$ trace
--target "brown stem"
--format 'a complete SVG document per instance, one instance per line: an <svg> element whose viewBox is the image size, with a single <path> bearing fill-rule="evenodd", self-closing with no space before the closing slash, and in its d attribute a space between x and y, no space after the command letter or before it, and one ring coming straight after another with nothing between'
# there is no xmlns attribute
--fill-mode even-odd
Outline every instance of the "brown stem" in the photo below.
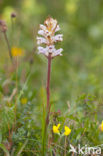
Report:
<svg viewBox="0 0 103 156"><path fill-rule="evenodd" d="M47 56L48 61L48 65L47 78L47 84L46 88L47 94L47 102L46 111L47 115L46 113L45 125L43 139L43 154L42 155L44 156L45 154L45 149L47 148L45 148L47 137L47 130L49 123L50 109L50 81L51 67L51 62L52 58L50 53L48 57Z"/></svg>
<svg viewBox="0 0 103 156"><path fill-rule="evenodd" d="M4 33L4 37L8 47L9 55L12 63L12 57L10 45L8 40L6 32L2 32Z"/></svg>
<svg viewBox="0 0 103 156"><path fill-rule="evenodd" d="M50 108L50 81L51 67L51 61L52 59L51 54L49 54L48 59L48 67L47 80L47 89L46 87L47 91L47 116L46 123L48 126L49 122Z"/></svg>
<svg viewBox="0 0 103 156"><path fill-rule="evenodd" d="M64 152L64 156L66 156L66 152L67 144L67 136L65 136L65 141Z"/></svg>

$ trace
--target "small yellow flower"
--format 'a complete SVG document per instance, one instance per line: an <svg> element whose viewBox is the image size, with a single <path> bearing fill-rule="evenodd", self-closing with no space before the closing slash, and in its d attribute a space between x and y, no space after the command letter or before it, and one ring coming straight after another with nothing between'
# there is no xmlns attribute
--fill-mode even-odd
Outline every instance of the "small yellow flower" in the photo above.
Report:
<svg viewBox="0 0 103 156"><path fill-rule="evenodd" d="M66 136L70 134L71 133L71 129L69 127L65 126L64 130L65 129L64 135Z"/></svg>
<svg viewBox="0 0 103 156"><path fill-rule="evenodd" d="M27 102L27 98L22 98L21 100L21 104L26 104Z"/></svg>
<svg viewBox="0 0 103 156"><path fill-rule="evenodd" d="M103 133L103 120L100 126L100 129Z"/></svg>
<svg viewBox="0 0 103 156"><path fill-rule="evenodd" d="M16 47L13 47L11 50L12 56L15 57L19 57L24 55L24 50L20 48Z"/></svg>
<svg viewBox="0 0 103 156"><path fill-rule="evenodd" d="M60 124L56 125L58 126L54 125L53 126L53 133L59 134L60 133L59 128L60 128Z"/></svg>

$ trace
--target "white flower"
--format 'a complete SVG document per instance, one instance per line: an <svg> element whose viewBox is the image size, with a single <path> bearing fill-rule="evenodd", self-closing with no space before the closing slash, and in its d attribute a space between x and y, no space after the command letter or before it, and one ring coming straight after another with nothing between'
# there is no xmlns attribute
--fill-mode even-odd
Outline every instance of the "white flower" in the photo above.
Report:
<svg viewBox="0 0 103 156"><path fill-rule="evenodd" d="M46 55L44 56L48 56L50 53L52 57L58 56L58 55L62 56L61 52L64 50L61 48L57 50L56 50L54 45L51 46L46 46L46 48L44 48L40 46L38 48L38 53L41 54L39 53Z"/></svg>
<svg viewBox="0 0 103 156"><path fill-rule="evenodd" d="M46 52L45 49L46 48L44 48L40 46L39 45L38 50L39 52L37 53L45 53Z"/></svg>
<svg viewBox="0 0 103 156"><path fill-rule="evenodd" d="M52 33L52 31L47 30L45 26L44 25L40 25L40 29L41 28L38 32L38 34L43 36L44 37L50 36ZM60 29L59 25L58 24L55 30L55 32L59 31ZM62 36L63 36L63 35L62 34Z"/></svg>
<svg viewBox="0 0 103 156"><path fill-rule="evenodd" d="M54 42L63 41L63 35L61 34L57 34L59 35L55 35L53 38Z"/></svg>
<svg viewBox="0 0 103 156"><path fill-rule="evenodd" d="M41 37L37 37L37 44L47 44L47 40L45 38Z"/></svg>
<svg viewBox="0 0 103 156"><path fill-rule="evenodd" d="M60 30L60 28L58 24L57 25L57 20L54 19L50 17L49 17L45 20L44 25L40 24L40 30L38 32L39 36L40 35L44 37L37 37L37 44L45 44L46 46L45 48L40 46L38 48L39 54L41 53L45 55L47 58L50 55L52 58L59 55L61 56L62 54L60 53L64 50L61 48L57 50L54 45L54 43L61 41L63 41L63 36L64 35L60 34L55 35L56 32Z"/></svg>
<svg viewBox="0 0 103 156"><path fill-rule="evenodd" d="M61 48L57 50L52 54L52 57L59 56L57 55L62 56L61 52L64 50Z"/></svg>
<svg viewBox="0 0 103 156"><path fill-rule="evenodd" d="M48 53L47 48L44 48L40 46L38 48L38 54L42 54L46 56L48 56Z"/></svg>

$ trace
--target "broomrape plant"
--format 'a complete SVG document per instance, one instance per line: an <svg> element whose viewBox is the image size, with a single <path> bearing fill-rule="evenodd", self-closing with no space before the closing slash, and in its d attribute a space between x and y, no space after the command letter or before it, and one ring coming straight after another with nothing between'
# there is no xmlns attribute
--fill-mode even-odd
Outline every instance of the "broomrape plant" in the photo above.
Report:
<svg viewBox="0 0 103 156"><path fill-rule="evenodd" d="M50 114L50 81L51 65L51 60L55 57L59 55L59 56L63 55L60 53L64 50L61 48L57 50L56 49L54 44L57 42L63 41L63 36L62 34L58 34L56 35L54 34L60 30L59 24L58 26L57 20L54 19L50 17L49 17L45 20L44 25L40 24L40 30L38 32L39 36L40 35L44 37L37 37L37 43L38 45L43 44L47 46L45 48L41 46L38 46L38 54L42 54L46 56L48 60L48 66L47 81L47 109ZM49 120L49 116L48 114L48 118Z"/></svg>
<svg viewBox="0 0 103 156"><path fill-rule="evenodd" d="M50 17L49 17L44 21L44 25L40 24L40 31L39 29L38 34L42 36L43 37L37 37L37 43L38 45L42 44L42 46L38 46L38 54L42 54L47 58L48 62L47 80L47 84L46 88L47 92L47 104L46 111L47 113L45 125L45 135L46 133L49 122L50 110L51 107L50 102L50 82L51 66L51 62L53 58L57 56L61 56L62 54L63 49L62 48L58 49L55 48L55 44L56 42L60 42L63 41L63 36L62 34L58 34L56 35L54 34L60 30L60 28L58 24L57 20ZM45 44L45 48L44 46Z"/></svg>

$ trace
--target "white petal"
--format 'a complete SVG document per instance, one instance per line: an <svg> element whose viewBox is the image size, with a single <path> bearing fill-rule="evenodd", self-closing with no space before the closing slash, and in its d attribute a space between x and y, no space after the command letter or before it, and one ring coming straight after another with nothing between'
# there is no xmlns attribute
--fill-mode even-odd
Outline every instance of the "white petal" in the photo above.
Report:
<svg viewBox="0 0 103 156"><path fill-rule="evenodd" d="M38 48L38 54L43 54L47 56L48 56L48 53L47 48L44 48L40 46Z"/></svg>
<svg viewBox="0 0 103 156"><path fill-rule="evenodd" d="M42 24L40 24L40 29L45 30L46 30L46 26Z"/></svg>
<svg viewBox="0 0 103 156"><path fill-rule="evenodd" d="M55 32L59 31L60 29L59 25L58 24L55 30Z"/></svg>
<svg viewBox="0 0 103 156"><path fill-rule="evenodd" d="M40 35L45 36L45 34L44 30L39 30L38 33Z"/></svg>
<svg viewBox="0 0 103 156"><path fill-rule="evenodd" d="M57 53L61 53L63 50L61 47L60 49L56 50Z"/></svg>
<svg viewBox="0 0 103 156"><path fill-rule="evenodd" d="M62 56L61 52L64 50L61 48L57 50L56 50L54 54L53 53L52 57L58 56L58 55Z"/></svg>
<svg viewBox="0 0 103 156"><path fill-rule="evenodd" d="M45 38L41 37L37 37L37 44L47 44L47 40Z"/></svg>
<svg viewBox="0 0 103 156"><path fill-rule="evenodd" d="M39 45L38 50L39 55L41 53L45 53L46 51L46 49L40 46Z"/></svg>
<svg viewBox="0 0 103 156"><path fill-rule="evenodd" d="M39 45L38 49L40 53L44 52L45 48L44 48L40 46Z"/></svg>
<svg viewBox="0 0 103 156"><path fill-rule="evenodd" d="M57 24L57 22L58 21L54 20L52 22L52 31L56 28Z"/></svg>
<svg viewBox="0 0 103 156"><path fill-rule="evenodd" d="M57 34L59 35L55 35L53 39L54 39L54 42L63 41L63 35L61 34Z"/></svg>
<svg viewBox="0 0 103 156"><path fill-rule="evenodd" d="M52 32L47 30L47 29L43 30L39 30L38 33L40 35L41 35L46 38L46 37L51 36Z"/></svg>

